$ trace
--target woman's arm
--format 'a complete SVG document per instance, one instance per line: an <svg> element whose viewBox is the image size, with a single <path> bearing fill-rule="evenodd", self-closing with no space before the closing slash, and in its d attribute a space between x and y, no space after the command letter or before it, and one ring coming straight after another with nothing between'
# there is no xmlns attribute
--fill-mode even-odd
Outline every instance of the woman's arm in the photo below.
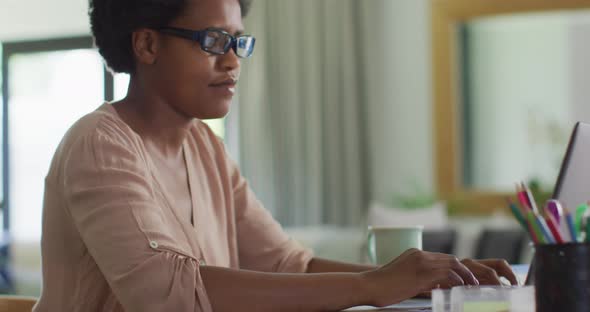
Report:
<svg viewBox="0 0 590 312"><path fill-rule="evenodd" d="M307 273L315 273L338 272L355 272L357 273L377 269L377 266L371 265L355 264L336 261L321 258L317 258L317 257L312 259L308 265Z"/></svg>
<svg viewBox="0 0 590 312"><path fill-rule="evenodd" d="M504 277L508 279L512 285L518 285L517 280L508 263L501 259L492 259L476 260L466 259L461 262L472 271L480 283L487 285L503 285L499 277ZM313 258L308 265L307 273L341 272L355 272L359 273L377 269L377 266L369 265L347 263L318 258Z"/></svg>
<svg viewBox="0 0 590 312"><path fill-rule="evenodd" d="M376 269L359 273L332 273L310 274L268 273L212 267L200 267L201 276L214 311L268 311L288 312L293 311L336 311L357 305L385 306L399 302L436 287L449 287L467 284L477 286L478 282L470 271L457 258L448 255L425 252L413 249L406 252L390 263Z"/></svg>
<svg viewBox="0 0 590 312"><path fill-rule="evenodd" d="M238 270L209 266L205 266L200 269L203 282L213 308L215 312L234 311L255 311L259 312L272 311L288 312L293 311L338 311L352 306L363 305L372 303L367 285L361 274L355 273L290 274L286 273L270 273L242 270Z"/></svg>

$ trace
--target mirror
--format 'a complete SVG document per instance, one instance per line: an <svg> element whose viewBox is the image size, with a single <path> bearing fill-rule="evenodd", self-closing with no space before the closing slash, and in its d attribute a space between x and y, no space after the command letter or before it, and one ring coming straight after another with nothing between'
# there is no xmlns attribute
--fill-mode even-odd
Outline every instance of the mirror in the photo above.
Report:
<svg viewBox="0 0 590 312"><path fill-rule="evenodd" d="M590 59L590 10L575 11L559 11L546 13L516 14L478 18L467 21L460 28L460 65L462 69L461 100L461 111L463 119L463 182L466 188L500 192L512 192L516 181L536 182L543 191L552 192L572 128L576 121L590 121Z"/></svg>
<svg viewBox="0 0 590 312"><path fill-rule="evenodd" d="M551 194L571 131L576 120L590 121L590 60L590 0L513 0L509 2L470 0L432 0L432 49L433 61L435 164L438 191L457 212L471 214L486 214L505 209L505 197L514 193L514 183L520 181L537 182L541 191Z"/></svg>

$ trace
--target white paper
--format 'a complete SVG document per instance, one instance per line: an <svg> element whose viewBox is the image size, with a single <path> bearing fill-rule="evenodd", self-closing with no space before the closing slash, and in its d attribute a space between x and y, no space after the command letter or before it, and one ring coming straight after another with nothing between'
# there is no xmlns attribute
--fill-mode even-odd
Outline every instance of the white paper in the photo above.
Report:
<svg viewBox="0 0 590 312"><path fill-rule="evenodd" d="M350 308L343 311L409 311L407 312L414 311L431 311L432 305L430 299L410 299L397 304L385 307L378 308L370 306L361 306Z"/></svg>

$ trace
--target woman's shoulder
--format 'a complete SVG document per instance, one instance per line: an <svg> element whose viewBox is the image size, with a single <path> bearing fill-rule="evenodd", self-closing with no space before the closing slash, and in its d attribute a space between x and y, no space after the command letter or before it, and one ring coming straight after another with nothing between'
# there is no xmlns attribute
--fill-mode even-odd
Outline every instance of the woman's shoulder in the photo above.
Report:
<svg viewBox="0 0 590 312"><path fill-rule="evenodd" d="M105 103L92 112L82 117L71 126L62 139L62 145L71 145L80 140L95 138L101 138L111 141L123 143L127 145L136 140L136 135L126 123L120 119L110 104Z"/></svg>
<svg viewBox="0 0 590 312"><path fill-rule="evenodd" d="M80 151L89 151L105 153L109 153L109 146L118 149L124 149L135 154L138 152L138 140L137 136L125 122L119 118L111 104L105 103L95 110L82 117L72 125L65 134L54 155L54 161L65 158Z"/></svg>
<svg viewBox="0 0 590 312"><path fill-rule="evenodd" d="M62 176L63 171L70 165L80 162L98 158L103 159L109 159L116 155L136 155L132 158L139 158L139 150L137 147L137 138L134 138L134 133L116 114L113 108L107 102L95 110L82 117L73 124L65 134L56 150L51 163L47 177L48 179Z"/></svg>

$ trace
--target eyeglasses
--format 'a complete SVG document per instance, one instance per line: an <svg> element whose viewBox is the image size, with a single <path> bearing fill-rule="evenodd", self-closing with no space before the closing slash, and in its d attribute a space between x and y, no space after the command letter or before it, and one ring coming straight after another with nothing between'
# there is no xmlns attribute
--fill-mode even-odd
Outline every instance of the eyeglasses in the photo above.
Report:
<svg viewBox="0 0 590 312"><path fill-rule="evenodd" d="M214 28L210 28L197 31L173 27L164 27L157 30L163 33L186 39L199 42L201 49L211 54L222 55L227 53L231 47L237 56L244 58L251 56L253 52L255 43L255 37L248 35L242 35L235 37L223 30Z"/></svg>

